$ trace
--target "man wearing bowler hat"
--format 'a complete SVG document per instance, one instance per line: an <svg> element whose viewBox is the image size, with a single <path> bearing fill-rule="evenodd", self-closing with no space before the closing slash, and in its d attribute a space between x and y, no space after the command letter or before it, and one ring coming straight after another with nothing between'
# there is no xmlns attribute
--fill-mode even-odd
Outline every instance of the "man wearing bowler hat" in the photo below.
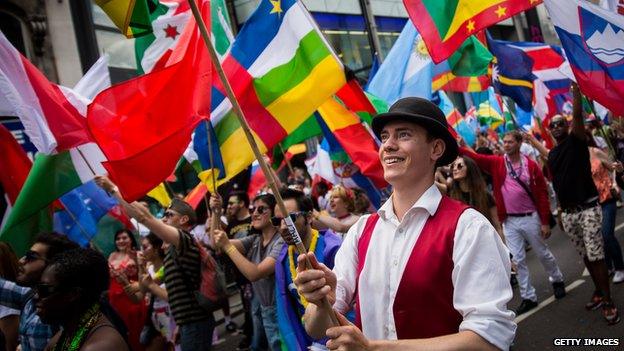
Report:
<svg viewBox="0 0 624 351"><path fill-rule="evenodd" d="M511 297L509 254L489 221L477 211L442 195L434 184L434 168L452 162L458 154L458 145L449 131L445 116L439 108L428 100L413 97L399 100L388 111L373 118L372 129L381 141L379 153L385 178L393 187L393 194L376 213L361 218L349 231L336 257L333 272L315 261L313 254L307 253L315 269L304 271L304 255L300 255L296 286L309 303L303 320L307 331L314 338L328 337L327 347L331 350L483 350L508 349L515 335L514 314L506 308ZM342 326L331 327L328 311L320 301L326 297L333 305ZM350 324L342 315L354 307L356 314L355 325Z"/></svg>

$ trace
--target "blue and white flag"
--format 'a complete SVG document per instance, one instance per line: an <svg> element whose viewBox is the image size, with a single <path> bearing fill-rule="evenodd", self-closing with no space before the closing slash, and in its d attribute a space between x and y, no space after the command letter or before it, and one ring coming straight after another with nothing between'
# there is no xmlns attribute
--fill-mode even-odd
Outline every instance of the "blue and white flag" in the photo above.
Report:
<svg viewBox="0 0 624 351"><path fill-rule="evenodd" d="M431 85L432 79L433 63L428 53L421 36L417 31L411 21L407 21L405 26L389 53L368 85L367 91L391 104L401 98L415 96L431 99L431 95L432 89Z"/></svg>

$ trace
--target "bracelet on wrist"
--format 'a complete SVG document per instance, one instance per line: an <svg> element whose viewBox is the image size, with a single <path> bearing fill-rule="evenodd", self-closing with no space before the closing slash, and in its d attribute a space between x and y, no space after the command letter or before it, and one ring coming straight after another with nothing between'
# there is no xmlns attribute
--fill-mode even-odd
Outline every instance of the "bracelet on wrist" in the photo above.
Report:
<svg viewBox="0 0 624 351"><path fill-rule="evenodd" d="M235 246L233 244L229 244L229 246L225 249L225 253L228 255L237 250Z"/></svg>

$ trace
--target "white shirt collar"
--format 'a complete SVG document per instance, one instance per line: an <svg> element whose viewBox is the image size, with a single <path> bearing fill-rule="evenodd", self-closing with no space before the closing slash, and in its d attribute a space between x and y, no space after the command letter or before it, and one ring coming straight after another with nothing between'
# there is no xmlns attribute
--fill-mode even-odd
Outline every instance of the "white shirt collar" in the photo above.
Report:
<svg viewBox="0 0 624 351"><path fill-rule="evenodd" d="M425 209L431 216L435 214L442 198L442 195L437 187L435 183L430 186L412 206L406 213L407 214L414 211L414 209L419 208ZM392 201L394 194L392 194L388 200L383 204L377 212L382 219L387 220L391 218L396 218L396 214L395 214Z"/></svg>

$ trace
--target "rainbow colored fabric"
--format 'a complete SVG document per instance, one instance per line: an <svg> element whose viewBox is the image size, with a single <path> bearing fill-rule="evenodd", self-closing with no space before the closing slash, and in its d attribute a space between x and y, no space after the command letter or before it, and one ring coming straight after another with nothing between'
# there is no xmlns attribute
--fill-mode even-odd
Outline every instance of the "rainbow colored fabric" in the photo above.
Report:
<svg viewBox="0 0 624 351"><path fill-rule="evenodd" d="M300 125L323 103L346 83L342 63L333 52L308 12L299 0L263 0L241 30L228 55L223 62L223 66L260 149L264 153L283 139ZM225 177L221 177L217 184L224 183L250 165L255 158L232 108L232 104L224 95L224 89L216 78L212 91L212 103L211 122L214 127L225 170ZM211 188L210 170L205 170L198 175Z"/></svg>

